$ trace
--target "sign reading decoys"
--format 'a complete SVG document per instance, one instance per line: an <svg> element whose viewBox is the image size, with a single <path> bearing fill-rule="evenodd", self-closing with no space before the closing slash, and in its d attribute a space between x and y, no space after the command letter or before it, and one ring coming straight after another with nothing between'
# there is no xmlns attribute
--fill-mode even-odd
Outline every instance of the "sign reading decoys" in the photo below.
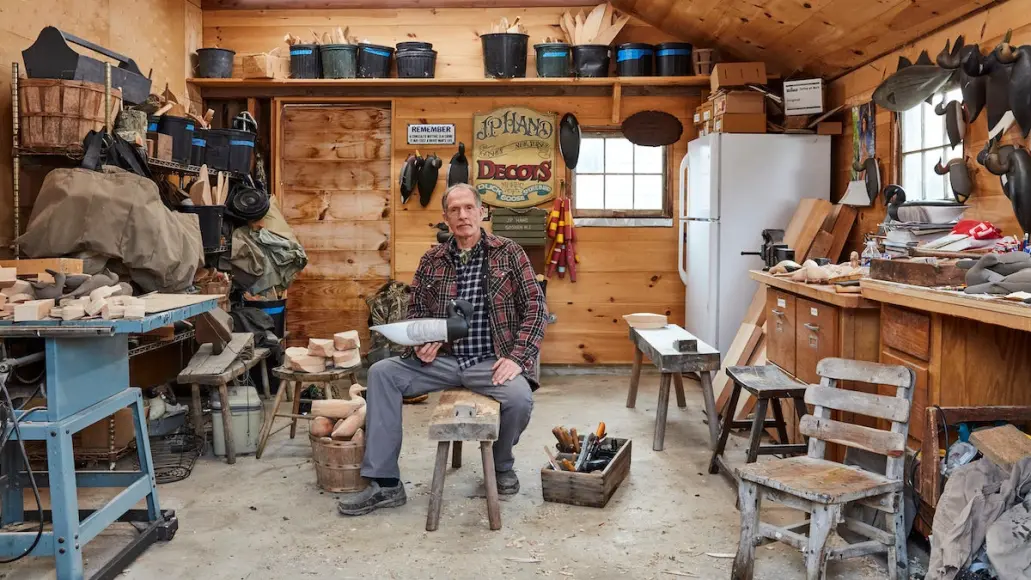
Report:
<svg viewBox="0 0 1031 580"><path fill-rule="evenodd" d="M520 208L538 205L555 197L555 169L557 116L522 107L507 107L474 116L473 174L475 187L487 205Z"/></svg>

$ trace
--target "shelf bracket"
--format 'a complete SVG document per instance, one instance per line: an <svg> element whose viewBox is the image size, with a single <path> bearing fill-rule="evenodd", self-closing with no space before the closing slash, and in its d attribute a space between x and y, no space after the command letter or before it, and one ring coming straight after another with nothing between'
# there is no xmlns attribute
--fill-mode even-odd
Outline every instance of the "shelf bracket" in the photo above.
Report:
<svg viewBox="0 0 1031 580"><path fill-rule="evenodd" d="M612 106L611 121L613 124L617 124L621 123L621 111L622 89L622 85L619 81L613 84L612 97Z"/></svg>

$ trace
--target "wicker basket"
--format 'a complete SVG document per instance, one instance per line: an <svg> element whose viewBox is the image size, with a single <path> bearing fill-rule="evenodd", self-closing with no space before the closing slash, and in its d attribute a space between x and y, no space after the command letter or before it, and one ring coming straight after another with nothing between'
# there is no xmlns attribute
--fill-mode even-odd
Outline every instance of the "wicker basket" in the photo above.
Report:
<svg viewBox="0 0 1031 580"><path fill-rule="evenodd" d="M19 79L19 96L21 148L49 151L81 151L83 138L92 130L101 130L104 126L104 86L89 82L48 79ZM111 88L110 112L112 125L121 106L121 90Z"/></svg>
<svg viewBox="0 0 1031 580"><path fill-rule="evenodd" d="M315 437L309 434L309 439L311 443L317 482L318 486L323 490L336 493L343 492L355 492L364 489L368 483L359 474L365 448L364 443L357 444L350 441L336 441Z"/></svg>

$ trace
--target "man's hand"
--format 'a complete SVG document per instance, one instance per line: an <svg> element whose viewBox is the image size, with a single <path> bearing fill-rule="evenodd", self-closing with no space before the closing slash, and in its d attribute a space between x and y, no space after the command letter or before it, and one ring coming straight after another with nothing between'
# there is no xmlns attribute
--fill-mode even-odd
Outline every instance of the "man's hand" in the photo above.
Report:
<svg viewBox="0 0 1031 580"><path fill-rule="evenodd" d="M439 342L425 344L415 347L415 352L417 356L423 363L430 364L435 360L437 354L443 343Z"/></svg>
<svg viewBox="0 0 1031 580"><path fill-rule="evenodd" d="M493 385L501 385L513 379L521 374L522 370L520 366L515 362L506 358L501 358L493 365L492 369L494 372L492 379Z"/></svg>

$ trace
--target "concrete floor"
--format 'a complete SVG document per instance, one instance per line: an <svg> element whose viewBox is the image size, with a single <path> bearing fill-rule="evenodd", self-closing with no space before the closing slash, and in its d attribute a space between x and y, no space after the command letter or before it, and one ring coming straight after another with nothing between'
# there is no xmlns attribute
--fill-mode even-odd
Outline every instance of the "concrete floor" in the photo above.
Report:
<svg viewBox="0 0 1031 580"><path fill-rule="evenodd" d="M274 436L260 463L251 456L240 457L233 467L211 456L200 458L188 480L159 487L162 508L176 510L181 524L173 541L154 545L123 574L126 579L185 578L223 579L368 578L430 579L499 578L728 578L739 532L736 492L723 477L707 475L709 452L700 392L694 382L685 380L688 408L680 411L672 396L664 452L651 451L658 375L644 375L636 409L625 409L627 375L549 376L536 394L533 418L517 449L517 469L523 489L517 496L502 499L503 530L488 531L478 453L467 444L462 469L448 471L439 531L424 532L435 445L424 436L432 404L405 407L406 434L400 462L409 504L356 519L337 515L334 495L317 490L306 433L291 441L285 431ZM605 420L609 433L634 440L631 473L603 510L543 502L539 469L547 461L541 446L554 444L551 428L558 424L588 429ZM804 578L801 554L784 544L757 549L756 578ZM860 580L886 577L883 559L861 558L829 565L829 577ZM0 569L0 579L54 578L51 559L36 559ZM114 532L86 547L88 573L122 535ZM798 521L797 511L766 507L763 516L776 521ZM743 457L742 439L733 436L726 455L734 461Z"/></svg>

